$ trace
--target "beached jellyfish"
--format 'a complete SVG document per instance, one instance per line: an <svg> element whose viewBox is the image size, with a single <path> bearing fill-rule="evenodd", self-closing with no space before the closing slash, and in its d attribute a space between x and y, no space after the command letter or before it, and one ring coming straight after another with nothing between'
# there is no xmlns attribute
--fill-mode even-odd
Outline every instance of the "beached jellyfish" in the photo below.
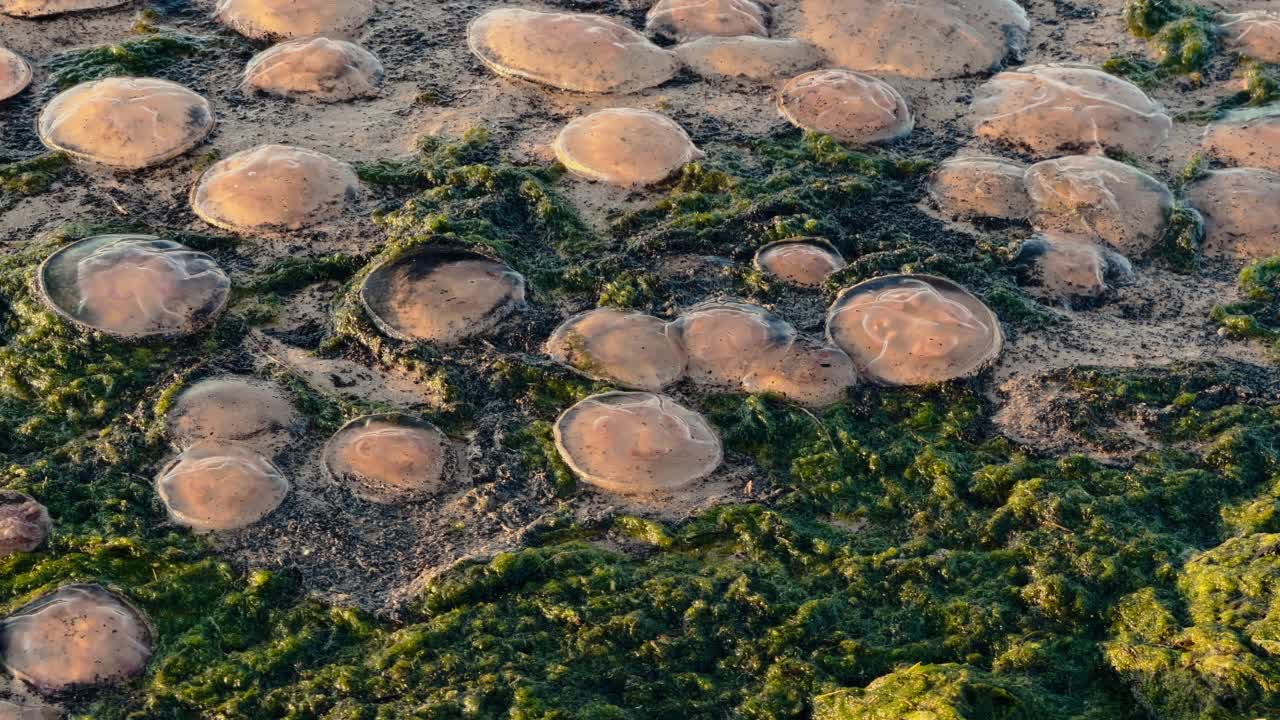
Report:
<svg viewBox="0 0 1280 720"><path fill-rule="evenodd" d="M338 35L350 33L362 27L372 16L374 8L373 0L219 0L215 14L221 22L240 34L250 38L276 40L321 35Z"/></svg>
<svg viewBox="0 0 1280 720"><path fill-rule="evenodd" d="M486 66L499 75L527 80L571 91L598 93L629 93L660 85L675 76L679 64L674 54L655 45L642 35L615 21L600 15L542 12L513 8L501 8L487 11L468 26L467 36L470 49Z"/></svg>
<svg viewBox="0 0 1280 720"><path fill-rule="evenodd" d="M0 652L5 666L13 675L43 692L56 693L78 688L116 683L141 675L152 653L152 631L142 613L125 599L96 585L75 584L62 587L24 606L0 622Z"/></svg>
<svg viewBox="0 0 1280 720"><path fill-rule="evenodd" d="M971 108L975 133L982 138L1015 146L1040 156L1083 151L1095 148L1114 149L1142 156L1166 140L1172 125L1172 119L1136 85L1090 66L1071 64L1043 64L1027 66L999 73L976 90Z"/></svg>
<svg viewBox="0 0 1280 720"><path fill-rule="evenodd" d="M1003 346L1003 334L998 320L989 308L965 289L950 280L926 275L893 275L868 280L842 291L827 313L827 333L829 340L849 354L861 376L883 385L915 385L943 382L976 374L995 360Z"/></svg>
<svg viewBox="0 0 1280 720"><path fill-rule="evenodd" d="M713 302L697 305L683 313L672 325L678 340L684 348L688 359L687 374L695 383L736 389L740 385L752 361L768 350L790 344L797 332L791 325L758 306L737 302Z"/></svg>
<svg viewBox="0 0 1280 720"><path fill-rule="evenodd" d="M213 226L237 232L303 229L337 218L359 201L361 195L360 182L351 166L325 154L307 149L281 145L264 145L236 153L212 165L200 178L191 193L191 206L197 216Z"/></svg>
<svg viewBox="0 0 1280 720"><path fill-rule="evenodd" d="M250 526L264 519L280 505L290 489L289 482L269 460L246 446L224 442L206 441L191 445L161 471L156 482L157 491L174 522L201 532L235 530Z"/></svg>
<svg viewBox="0 0 1280 720"><path fill-rule="evenodd" d="M358 497L378 504L392 504L422 500L438 493L443 489L451 460L448 439L433 425L421 419L395 414L363 416L346 424L329 441L324 451L324 463L336 480Z"/></svg>
<svg viewBox="0 0 1280 720"><path fill-rule="evenodd" d="M1204 254L1211 257L1264 258L1280 255L1280 173L1258 168L1238 168L1211 171L1185 187L1186 201L1203 216L1205 229Z"/></svg>
<svg viewBox="0 0 1280 720"><path fill-rule="evenodd" d="M167 425L170 438L180 447L208 440L234 441L256 446L269 447L281 443L301 421L291 401L280 386L273 382L245 376L220 376L201 380L180 393L168 411Z"/></svg>
<svg viewBox="0 0 1280 720"><path fill-rule="evenodd" d="M822 238L796 237L770 243L759 248L754 258L754 266L759 270L790 284L807 287L820 287L829 276L847 265L837 249Z"/></svg>
<svg viewBox="0 0 1280 720"><path fill-rule="evenodd" d="M1162 182L1131 166L1102 156L1087 155L1065 157L1033 164L1026 172L1026 187L1033 206L1032 222L1037 229L1072 234L1092 235L1128 257L1141 257L1150 252L1163 238L1174 203L1174 196Z"/></svg>
<svg viewBox="0 0 1280 720"><path fill-rule="evenodd" d="M642 392L611 392L588 397L562 413L554 425L554 437L560 455L577 476L591 484L608 491L637 494L678 490L712 473L721 463L723 454L720 440L704 417L665 396Z"/></svg>
<svg viewBox="0 0 1280 720"><path fill-rule="evenodd" d="M789 78L817 67L823 62L822 52L808 42L792 38L768 38L752 36L730 37L716 37L708 36L676 46L674 50L681 61L699 75L709 78L740 78L756 82L767 82L782 78Z"/></svg>
<svg viewBox="0 0 1280 720"><path fill-rule="evenodd" d="M28 63L16 53L0 45L0 102L16 95L21 92L30 84L32 77L32 72Z"/></svg>
<svg viewBox="0 0 1280 720"><path fill-rule="evenodd" d="M914 118L901 94L890 85L873 77L852 71L827 69L815 71L793 78L782 89L779 96L779 108L786 119L799 128L829 135L842 143L861 145L888 141L907 135L914 127Z"/></svg>
<svg viewBox="0 0 1280 720"><path fill-rule="evenodd" d="M1235 166L1260 168L1280 172L1280 108L1264 107L1233 112L1206 127L1202 140L1202 148L1206 154Z"/></svg>
<svg viewBox="0 0 1280 720"><path fill-rule="evenodd" d="M466 338L486 332L525 304L525 279L505 264L465 250L443 246L434 246L401 256L374 269L366 278L360 290L361 299L370 317L382 332L399 340L454 344Z"/></svg>
<svg viewBox="0 0 1280 720"><path fill-rule="evenodd" d="M1031 204L1025 186L1025 167L1015 162L995 157L977 156L952 157L940 163L930 177L928 188L929 195L945 215L958 218L992 218L1006 220L1027 219L1031 212Z"/></svg>
<svg viewBox="0 0 1280 720"><path fill-rule="evenodd" d="M10 554L33 551L43 543L52 529L52 521L46 508L26 494L14 491L0 490L0 559Z"/></svg>
<svg viewBox="0 0 1280 720"><path fill-rule="evenodd" d="M823 49L837 66L852 70L925 79L949 78L982 73L999 67L1010 53L1017 54L1023 49L1030 26L1026 12L1014 0L801 0L798 10L798 27L793 34Z"/></svg>
<svg viewBox="0 0 1280 720"><path fill-rule="evenodd" d="M0 13L17 17L40 17L77 12L112 8L132 2L134 0L0 0Z"/></svg>
<svg viewBox="0 0 1280 720"><path fill-rule="evenodd" d="M684 375L687 359L669 323L650 315L607 308L602 308L574 315L555 330L546 343L547 354L592 378L614 382L624 388L657 391L680 380Z"/></svg>
<svg viewBox="0 0 1280 720"><path fill-rule="evenodd" d="M1132 281L1133 275L1131 264L1125 257L1101 245L1092 236L1044 232L1023 243L1017 258L1018 262L1030 266L1032 284L1047 296L1062 299L1100 296L1110 287Z"/></svg>
<svg viewBox="0 0 1280 720"><path fill-rule="evenodd" d="M624 108L613 108L599 111L572 121L563 128L552 145L557 158L572 174L621 186L641 186L661 182L688 163L703 157L703 152L696 148L683 128L668 117L652 111Z"/></svg>
<svg viewBox="0 0 1280 720"><path fill-rule="evenodd" d="M751 362L743 381L743 389L750 393L769 393L779 395L792 402L810 407L824 407L845 399L847 389L857 382L857 374L852 360L843 350L802 338L798 338L789 344L767 350Z"/></svg>
<svg viewBox="0 0 1280 720"><path fill-rule="evenodd" d="M21 703L8 700L0 700L0 720L58 720L64 716L58 708L40 704Z"/></svg>
<svg viewBox="0 0 1280 720"><path fill-rule="evenodd" d="M38 270L37 281L42 299L59 315L80 326L125 338L171 337L195 333L213 321L226 305L230 288L229 278L208 255L175 242L145 235L99 235L70 244L52 254Z"/></svg>
<svg viewBox="0 0 1280 720"><path fill-rule="evenodd" d="M708 36L768 36L764 7L751 0L658 0L647 13L645 29L649 34L675 41L683 41Z"/></svg>
<svg viewBox="0 0 1280 720"><path fill-rule="evenodd" d="M79 84L57 95L41 112L38 121L39 136L45 145L80 159L123 169L137 169L157 164L184 154L202 142L214 127L214 117L208 100L176 83L159 79L113 77Z"/></svg>
<svg viewBox="0 0 1280 720"><path fill-rule="evenodd" d="M255 55L246 66L243 82L246 88L282 96L302 97L323 102L337 102L376 95L384 77L384 69L379 60L367 50L351 42L322 37L296 39L273 46Z"/></svg>
<svg viewBox="0 0 1280 720"><path fill-rule="evenodd" d="M1221 16L1222 23L1219 27L1219 34L1225 46L1238 53L1262 62L1273 63L1280 63L1280 10L1255 10Z"/></svg>

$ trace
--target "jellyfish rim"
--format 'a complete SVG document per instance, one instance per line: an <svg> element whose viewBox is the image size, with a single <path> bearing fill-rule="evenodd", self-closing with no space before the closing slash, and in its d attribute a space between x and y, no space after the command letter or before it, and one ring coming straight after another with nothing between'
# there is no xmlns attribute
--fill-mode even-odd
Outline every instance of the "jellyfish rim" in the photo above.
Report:
<svg viewBox="0 0 1280 720"><path fill-rule="evenodd" d="M206 141L218 124L212 103L208 98L177 82L151 77L128 77L112 76L79 83L56 94L37 114L37 134L43 145L79 161L100 165L122 172L139 171L154 167L187 154ZM183 91L196 100L192 107L203 108L206 121L198 131L182 143L177 144L165 151L134 162L109 161L86 151L67 147L56 140L44 128L47 114L60 99L87 86L119 81L144 81L164 84Z"/></svg>
<svg viewBox="0 0 1280 720"><path fill-rule="evenodd" d="M899 273L869 278L839 291L825 314L824 325L824 337L827 343L844 351L853 361L859 379L883 387L903 387L940 384L975 377L994 365L1000 357L1004 349L1005 337L1000 319L988 305L965 287L950 278L923 273ZM904 279L915 279L934 286L941 284L972 298L983 310L989 321L992 336L987 350L977 360L971 361L965 369L945 377L922 383L902 383L887 381L874 372L869 372L859 359L856 353L851 352L835 339L831 331L832 321L841 309L841 303L846 297L882 284Z"/></svg>
<svg viewBox="0 0 1280 720"><path fill-rule="evenodd" d="M575 402L558 415L552 426L553 441L560 458L580 480L602 491L623 495L634 496L679 492L712 475L724 464L724 444L719 432L701 412L686 406L667 394L644 391L625 391L615 390L593 394ZM697 418L703 424L714 441L716 451L714 459L695 475L675 484L636 490L627 483L600 477L585 470L569 451L564 442L564 425L574 411L589 402L599 403L606 398L617 398L634 397L640 399L656 399L664 406L669 403Z"/></svg>
<svg viewBox="0 0 1280 720"><path fill-rule="evenodd" d="M74 683L63 686L55 686L37 681L28 674L14 667L6 657L0 656L0 664L15 677L49 695L62 696L80 689L101 687L134 678L144 673L155 653L155 643L159 633L150 617L122 592L95 582L73 582L61 585L31 600L0 619L0 650L4 649L4 640L9 634L7 627L14 619L28 616L43 609L56 599L59 594L71 591L104 597L115 603L134 620L141 633L140 641L146 651L142 666L137 670L123 676L104 677L88 683Z"/></svg>
<svg viewBox="0 0 1280 720"><path fill-rule="evenodd" d="M159 331L147 333L124 333L96 326L81 320L54 301L48 283L47 272L57 258L74 249L94 240L131 238L146 240L167 240L161 237L138 233L108 233L99 235L93 235L67 244L57 249L37 266L35 278L37 295L42 304L61 319L83 332L97 332L125 342L163 342L197 335L215 324L220 318L230 301L231 293L230 277L208 254L172 240L167 241L187 250L203 255L213 261L215 267L227 280L227 285L220 293L216 303L206 309L188 328L178 331Z"/></svg>
<svg viewBox="0 0 1280 720"><path fill-rule="evenodd" d="M398 341L408 343L422 343L443 346L458 345L489 332L527 305L529 284L524 275L517 271L504 261L468 248L442 244L424 246L384 259L372 267L360 281L357 292L362 310L375 327L386 336ZM410 262L426 255L445 255L436 265L442 265L458 261L481 260L501 265L514 279L513 287L505 302L491 309L479 323L480 328L455 339L427 339L414 337L402 331L383 318L373 306L369 294L371 280L398 264Z"/></svg>
<svg viewBox="0 0 1280 720"><path fill-rule="evenodd" d="M360 415L344 423L325 441L320 453L321 463L328 480L336 487L342 487L363 501L382 506L398 506L425 502L449 493L449 478L458 468L458 463L450 437L436 425L420 415L397 411ZM339 472L334 466L334 455L338 443L346 433L368 426L375 422L385 422L428 431L438 435L442 449L441 470L437 488L404 492L400 491L401 497L389 498L386 494L380 495L375 492L362 492L358 486L365 484L365 479L353 471ZM357 477L357 482L344 482L349 477Z"/></svg>

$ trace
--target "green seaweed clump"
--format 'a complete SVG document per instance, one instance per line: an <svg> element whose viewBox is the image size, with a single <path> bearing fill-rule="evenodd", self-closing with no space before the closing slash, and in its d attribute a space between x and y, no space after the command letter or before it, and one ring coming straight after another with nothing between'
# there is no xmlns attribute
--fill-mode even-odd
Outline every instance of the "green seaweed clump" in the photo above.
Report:
<svg viewBox="0 0 1280 720"><path fill-rule="evenodd" d="M1244 74L1246 88L1244 92L1247 97L1247 104L1251 106L1259 106L1266 105L1280 98L1280 75L1275 67L1256 61L1250 61L1246 67Z"/></svg>
<svg viewBox="0 0 1280 720"><path fill-rule="evenodd" d="M457 144L430 137L422 141L417 157L363 165L357 170L364 181L394 189L410 189L417 192L399 208L376 216L377 223L387 233L388 245L380 261L427 242L440 242L472 247L495 256L545 286L554 287L565 260L591 250L598 241L550 187L559 174L545 169L518 167L496 159L485 130L472 130Z"/></svg>
<svg viewBox="0 0 1280 720"><path fill-rule="evenodd" d="M366 259L341 253L317 257L290 257L275 263L242 287L238 288L238 292L246 294L263 293L280 293L287 294L314 284L328 281L344 282L354 275L365 263Z"/></svg>
<svg viewBox="0 0 1280 720"><path fill-rule="evenodd" d="M1124 9L1124 19L1129 30L1135 37L1146 38L1152 37L1167 24L1186 15L1188 11L1187 5L1180 0L1127 0Z"/></svg>
<svg viewBox="0 0 1280 720"><path fill-rule="evenodd" d="M1213 12L1198 5L1180 0L1127 0L1124 10L1126 25L1134 36L1150 40L1157 65L1174 73L1193 73L1203 69L1216 50L1213 25ZM1121 59L1113 58L1112 68L1123 72L1128 70L1151 85L1159 78L1150 64L1139 60L1126 63Z"/></svg>
<svg viewBox="0 0 1280 720"><path fill-rule="evenodd" d="M1214 50L1213 30L1203 19L1192 17L1184 17L1164 26L1153 39L1156 58L1161 65L1176 72L1187 73L1198 71L1206 65Z"/></svg>
<svg viewBox="0 0 1280 720"><path fill-rule="evenodd" d="M933 665L914 665L878 678L863 689L844 689L820 695L814 699L814 720L900 720L904 718L918 718L932 720L1032 720L1040 716L1035 707L1021 697L1019 692L997 677L959 664L948 663Z"/></svg>
<svg viewBox="0 0 1280 720"><path fill-rule="evenodd" d="M1167 69L1153 61L1146 58L1130 54L1112 56L1103 63L1102 68L1106 72L1126 79L1142 88L1150 89L1169 77L1169 73Z"/></svg>
<svg viewBox="0 0 1280 720"><path fill-rule="evenodd" d="M49 64L53 81L62 89L88 81L117 76L151 77L163 76L165 72L180 62L200 55L210 50L209 40L184 34L149 34L144 37L127 40L114 44L67 52L53 58Z"/></svg>
<svg viewBox="0 0 1280 720"><path fill-rule="evenodd" d="M1204 227L1203 218L1196 210L1180 203L1176 203L1171 210L1163 241L1157 253L1174 269L1180 272L1192 272L1197 268L1204 235Z"/></svg>
<svg viewBox="0 0 1280 720"><path fill-rule="evenodd" d="M1189 624L1179 622L1180 604L1163 600L1153 588L1146 588L1123 599L1115 610L1114 638L1104 646L1109 664L1130 683L1137 699L1153 716L1173 720L1224 720L1231 718L1268 716L1280 701L1280 534L1253 534L1231 539L1187 562L1177 582Z"/></svg>
<svg viewBox="0 0 1280 720"><path fill-rule="evenodd" d="M65 154L58 152L49 152L27 159L8 163L0 164L0 196L11 194L22 196L33 196L45 192L70 169L70 160Z"/></svg>
<svg viewBox="0 0 1280 720"><path fill-rule="evenodd" d="M1280 256L1253 262L1241 271L1238 281L1242 302L1217 306L1212 311L1212 318L1219 323L1222 332L1234 337L1249 337L1262 339L1280 356Z"/></svg>

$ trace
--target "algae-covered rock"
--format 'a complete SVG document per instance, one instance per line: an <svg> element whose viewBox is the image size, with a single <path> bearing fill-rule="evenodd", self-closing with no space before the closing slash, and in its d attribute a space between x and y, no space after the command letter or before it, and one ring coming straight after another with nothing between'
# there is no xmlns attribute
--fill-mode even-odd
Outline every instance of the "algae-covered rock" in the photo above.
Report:
<svg viewBox="0 0 1280 720"><path fill-rule="evenodd" d="M910 666L876 679L865 688L843 689L817 696L814 700L814 720L1028 720L1037 715L1032 702L1000 678L965 665L948 663Z"/></svg>

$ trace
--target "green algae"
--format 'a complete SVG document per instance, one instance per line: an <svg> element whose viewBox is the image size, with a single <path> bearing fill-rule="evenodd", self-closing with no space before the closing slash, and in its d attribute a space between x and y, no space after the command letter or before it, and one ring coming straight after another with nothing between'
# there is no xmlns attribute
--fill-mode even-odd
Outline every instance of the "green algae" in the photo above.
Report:
<svg viewBox="0 0 1280 720"><path fill-rule="evenodd" d="M0 199L6 195L29 196L41 194L49 190L53 184L70 170L70 160L65 154L58 152L50 152L28 159L0 164Z"/></svg>
<svg viewBox="0 0 1280 720"><path fill-rule="evenodd" d="M67 52L54 57L48 62L52 80L59 88L67 88L80 83L108 77L126 76L143 77L166 77L169 71L184 62L198 58L212 49L211 41L205 38L175 33L155 33L114 44Z"/></svg>
<svg viewBox="0 0 1280 720"><path fill-rule="evenodd" d="M250 281L239 288L241 292L252 294L265 293L280 293L287 294L315 284L325 282L344 282L348 280L366 264L366 259L342 253L336 253L330 255L315 257L292 257L280 261L267 268Z"/></svg>
<svg viewBox="0 0 1280 720"><path fill-rule="evenodd" d="M1244 77L1246 87L1243 93L1245 102L1243 104L1256 107L1266 105L1280 98L1280 71L1274 66L1255 61L1251 61L1245 66Z"/></svg>
<svg viewBox="0 0 1280 720"><path fill-rule="evenodd" d="M1253 262L1241 271L1238 281L1242 302L1216 306L1212 311L1212 317L1220 325L1222 333L1235 337L1257 338L1267 344L1276 355L1280 358L1280 257Z"/></svg>
<svg viewBox="0 0 1280 720"><path fill-rule="evenodd" d="M879 678L864 689L841 690L817 696L814 700L814 720L894 720L918 717L934 720L1031 720L1039 716L1037 710L996 678L958 664L915 665Z"/></svg>
<svg viewBox="0 0 1280 720"><path fill-rule="evenodd" d="M1102 65L1102 69L1109 73L1126 79L1144 89L1152 89L1171 77L1170 71L1162 65L1144 57L1129 54L1111 56Z"/></svg>
<svg viewBox="0 0 1280 720"><path fill-rule="evenodd" d="M1119 56L1108 62L1108 71L1116 71L1149 86L1169 76L1195 73L1203 69L1217 50L1213 26L1214 12L1207 8L1181 0L1127 0L1124 9L1124 18L1131 35L1149 40L1155 63L1143 59Z"/></svg>
<svg viewBox="0 0 1280 720"><path fill-rule="evenodd" d="M1184 589L1214 617L1240 609L1229 621L1261 638L1272 596L1254 577L1272 577L1273 555L1254 549L1196 555L1229 533L1213 514L1229 500L1250 497L1266 485L1264 477L1230 467L1276 466L1277 447L1222 442L1243 427L1265 435L1280 426L1277 409L1184 397L1230 380L1230 373L1185 369L1136 376L1101 370L1078 381L1097 395L1106 414L1157 405L1170 415L1169 437L1205 437L1223 452L1213 460L1170 450L1139 459L1132 468L1107 468L1081 458L1035 459L980 429L988 409L964 388L867 394L815 418L766 398L721 396L704 409L724 428L727 449L757 459L765 474L787 479L788 489L773 506L720 507L679 526L623 516L610 527L547 533L539 545L464 568L435 582L396 625L294 599L285 589L266 598L238 589L210 617L180 634L144 684L135 717L654 717L676 713L693 717L903 717L892 712L931 711L938 717L1138 718L1126 672L1112 666L1113 615L1148 587L1172 596ZM604 549L591 540L615 532L647 547L637 556ZM863 519L855 531L830 521L836 514ZM103 707L101 718L125 717L125 711ZM232 628L208 639L226 615Z"/></svg>
<svg viewBox="0 0 1280 720"><path fill-rule="evenodd" d="M1115 611L1114 639L1104 645L1108 662L1131 684L1139 702L1155 716L1177 720L1196 718L1233 718L1248 715L1264 716L1280 703L1280 662L1276 656L1279 649L1280 585L1280 535L1257 533L1234 537L1190 560L1179 575L1176 596L1171 592L1164 598L1153 588L1146 588L1123 599Z"/></svg>
<svg viewBox="0 0 1280 720"><path fill-rule="evenodd" d="M1165 25L1188 14L1188 6L1179 0L1128 0L1124 7L1124 19L1131 33L1138 37L1147 38L1154 36Z"/></svg>
<svg viewBox="0 0 1280 720"><path fill-rule="evenodd" d="M82 716L106 720L177 718L379 719L384 718L871 718L930 712L936 717L1125 720L1205 708L1241 719L1265 716L1274 705L1271 615L1275 583L1272 541L1231 541L1280 530L1280 409L1235 367L1191 366L1136 371L1074 370L1064 379L1083 399L1074 421L1084 431L1136 425L1160 447L1119 466L1076 456L1037 456L994 433L987 399L964 383L922 390L858 388L844 404L814 414L764 396L714 395L692 403L721 431L730 462L770 493L770 502L716 508L679 523L626 516L580 525L564 515L527 548L448 572L389 620L308 600L291 574L231 569L203 542L167 527L146 475L164 453L157 430L169 402L201 367L236 344L244 328L232 317L187 347L130 347L73 332L35 304L29 291L33 265L66 236L0 261L0 486L28 491L49 505L58 527L48 549L0 561L0 605L7 609L65 581L101 581L124 592L157 621L160 643L146 678L76 705ZM380 214L389 242L366 257L330 256L285 261L258 274L239 290L247 299L290 294L318 281L344 283L346 299L372 264L425 243L453 242L511 258L569 301L661 307L673 290L651 272L654 257L681 250L750 256L757 244L784 234L821 233L844 247L855 264L830 286L905 268L949 274L977 287L1009 323L1023 327L1036 317L998 256L913 214L924 164L909 157L852 153L817 137L790 137L717 153L673 182L655 210L619 217L606 238L587 233L550 190L556 170L507 166L475 135L460 145L429 141L415 157L361 168L395 209ZM450 372L433 350L380 340L348 302L328 349L410 366L452 399L432 421L463 433L473 429L475 408L499 404L512 423L491 451L514 453L516 476L546 474L561 500L577 493L577 482L554 449L550 423L560 411L605 386L518 351ZM377 407L316 392L282 367L273 372L320 434ZM1277 269L1262 263L1241 280L1250 302L1275 302ZM182 237L184 243L227 249L223 237Z"/></svg>

